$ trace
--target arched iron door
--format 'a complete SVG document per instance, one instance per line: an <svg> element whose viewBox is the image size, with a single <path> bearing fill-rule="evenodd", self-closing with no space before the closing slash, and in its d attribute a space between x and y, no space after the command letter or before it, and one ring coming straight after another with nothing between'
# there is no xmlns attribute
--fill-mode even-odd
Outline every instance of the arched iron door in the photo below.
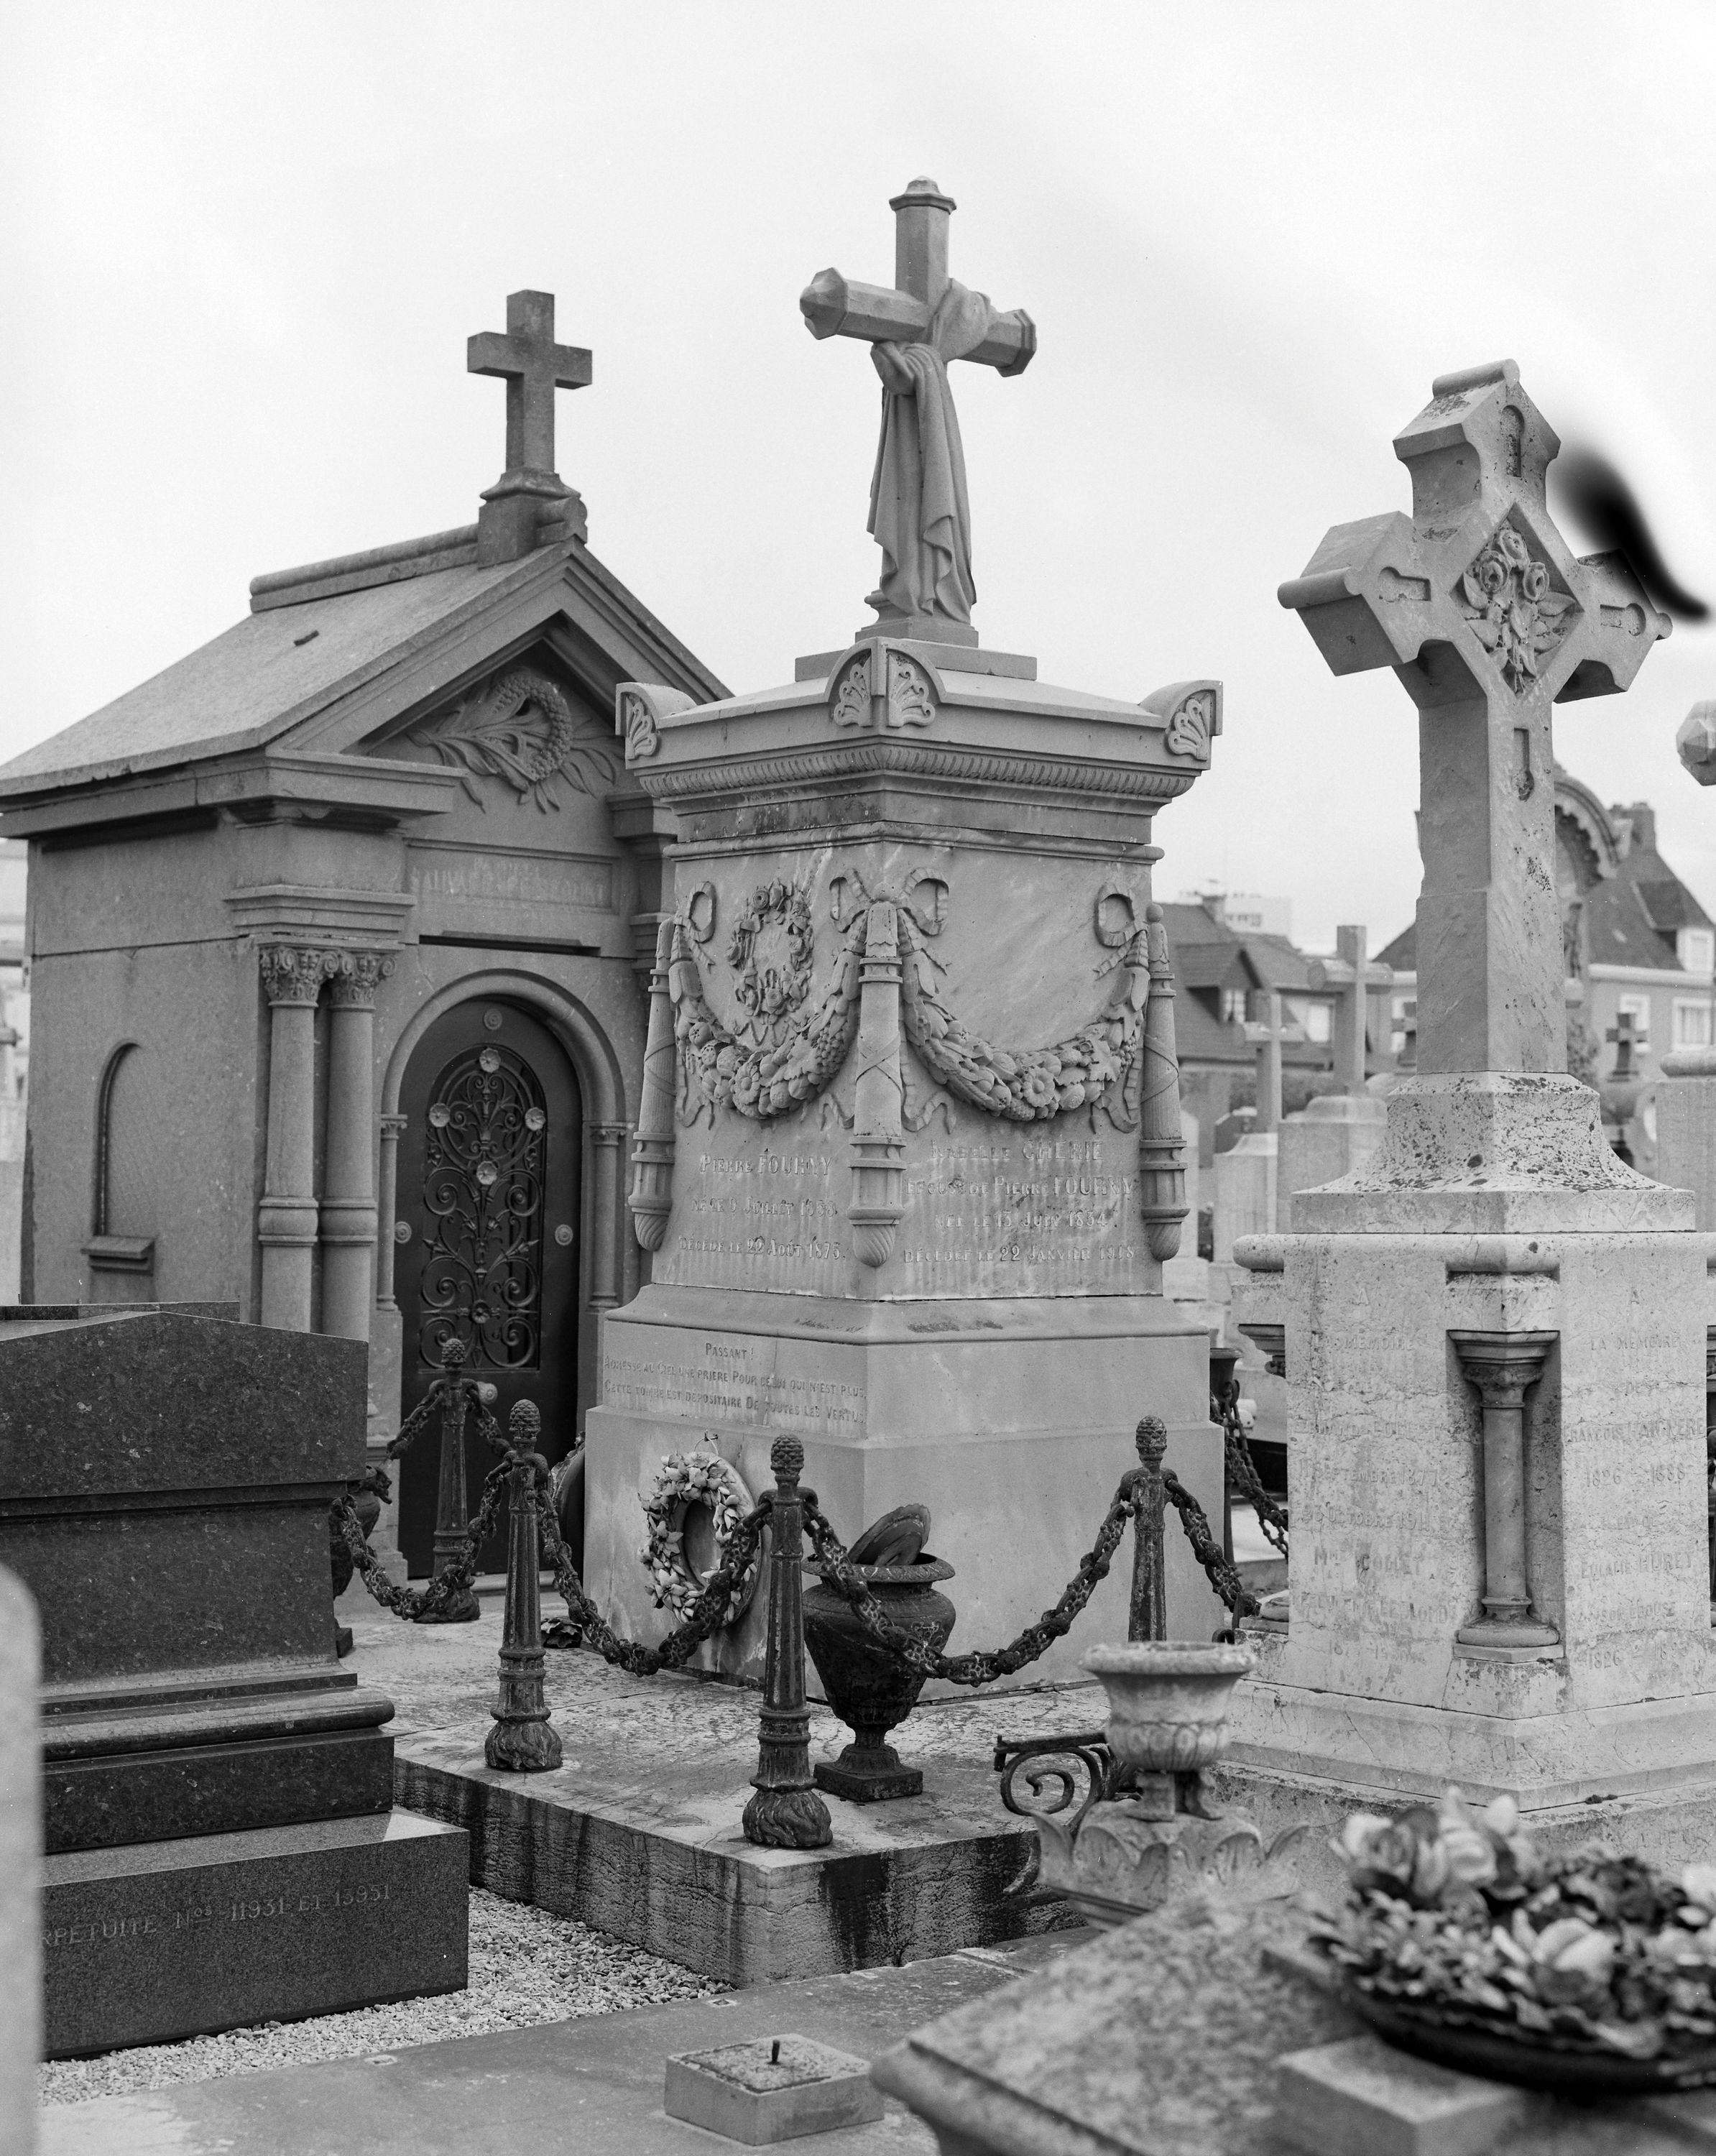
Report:
<svg viewBox="0 0 1716 2156"><path fill-rule="evenodd" d="M543 1449L552 1465L571 1450L575 1438L581 1103L567 1054L542 1024L511 1004L480 999L458 1007L433 1024L412 1055L402 1088L395 1277L403 1322L403 1416L428 1391L449 1338L464 1342L470 1374L497 1388L493 1412L504 1427L514 1400L529 1397L542 1409ZM440 1443L438 1424L421 1435L402 1462L400 1541L414 1578L430 1572ZM467 1504L474 1514L485 1476L496 1462L472 1426L467 1430ZM480 1557L484 1571L505 1569L505 1512Z"/></svg>

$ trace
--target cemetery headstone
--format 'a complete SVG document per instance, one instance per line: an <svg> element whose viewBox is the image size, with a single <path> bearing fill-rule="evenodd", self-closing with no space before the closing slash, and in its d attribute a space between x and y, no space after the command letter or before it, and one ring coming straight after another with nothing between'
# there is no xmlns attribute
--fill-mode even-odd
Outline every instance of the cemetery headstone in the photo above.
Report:
<svg viewBox="0 0 1716 2156"><path fill-rule="evenodd" d="M28 1591L13 1574L0 1568L0 2148L28 2156L35 2146L36 2086L42 2025L41 1948L41 1810L37 1691L39 1667L39 1637L35 1608Z"/></svg>
<svg viewBox="0 0 1716 2156"><path fill-rule="evenodd" d="M1286 1118L1280 1127L1276 1227L1282 1233L1292 1232L1293 1194L1323 1185L1368 1165L1380 1144L1385 1122L1384 1102L1366 1091L1367 1028L1374 998L1392 986L1392 968L1366 962L1366 930L1361 926L1342 926L1337 931L1337 956L1332 960L1313 960L1309 970L1312 987L1335 989L1332 1034L1336 1091L1313 1100L1299 1115Z"/></svg>
<svg viewBox="0 0 1716 2156"><path fill-rule="evenodd" d="M362 1472L366 1409L363 1343L154 1312L0 1323L0 1556L29 1588L40 1610L45 1872L43 1912L46 2051L55 2057L462 1987L465 1971L466 1835L392 1809L392 1702L340 1666L333 1646L328 1507Z"/></svg>
<svg viewBox="0 0 1716 2156"><path fill-rule="evenodd" d="M1217 681L1181 680L1135 702L1040 684L1030 657L982 649L970 622L969 510L945 362L960 356L1016 373L1035 342L1027 317L1000 315L948 275L948 200L925 180L897 198L897 286L863 287L825 272L801 303L812 331L869 341L884 388L872 527L884 552L876 619L846 644L799 659L789 685L700 705L645 682L618 690L629 772L679 824L655 970L631 1202L639 1240L654 1254L650 1284L604 1322L601 1404L587 1418L587 1576L609 1619L649 1639L666 1630L638 1554L640 1509L674 1455L703 1440L758 1491L777 1431L804 1437L807 1479L845 1536L902 1503L931 1507L939 1553L958 1573L961 1638L999 1645L1052 1601L1091 1542L1142 1410L1168 1421L1171 1462L1208 1509L1220 1505L1220 1445L1207 1417L1205 1332L1161 1291L1185 1213L1169 954L1150 886L1153 819L1207 769L1222 711ZM1186 1551L1169 1586L1175 1627L1207 1636L1219 1609ZM764 1618L758 1606L707 1650L722 1668L757 1670ZM1059 1642L1034 1671L1071 1668L1079 1645Z"/></svg>
<svg viewBox="0 0 1716 2156"><path fill-rule="evenodd" d="M1281 599L1302 618L1335 672L1389 665L1419 706L1424 888L1418 911L1418 1070L1391 1089L1381 1150L1339 1187L1296 1194L1293 1236L1249 1255L1276 1273L1284 1307L1294 1496L1289 1626L1257 1639L1260 1674L1235 1700L1231 1758L1400 1799L1436 1794L1450 1780L1472 1794L1513 1793L1528 1815L1625 1798L1634 1846L1706 1851L1716 1746L1716 1670L1708 1601L1704 1443L1706 1260L1689 1199L1632 1173L1605 1142L1596 1094L1564 1072L1564 951L1556 891L1550 715L1554 701L1622 690L1667 625L1618 554L1575 559L1546 511L1544 475L1559 444L1507 362L1442 377L1395 446L1413 475L1413 511L1336 527Z"/></svg>
<svg viewBox="0 0 1716 2156"><path fill-rule="evenodd" d="M1282 1102L1282 1046L1303 1039L1302 1029L1285 1021L1280 992L1270 989L1262 994L1263 1019L1246 1021L1244 1033L1256 1050L1256 1116L1250 1130L1230 1147L1215 1156L1212 1176L1215 1189L1215 1262L1230 1267L1235 1240L1243 1236L1273 1232L1277 1225L1278 1154Z"/></svg>

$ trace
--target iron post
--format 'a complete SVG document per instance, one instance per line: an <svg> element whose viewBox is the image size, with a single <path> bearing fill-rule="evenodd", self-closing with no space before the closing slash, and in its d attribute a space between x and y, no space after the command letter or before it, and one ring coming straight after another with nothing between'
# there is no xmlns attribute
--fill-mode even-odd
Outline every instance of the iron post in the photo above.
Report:
<svg viewBox="0 0 1716 2156"><path fill-rule="evenodd" d="M1166 1427L1159 1419L1150 1415L1138 1422L1134 1439L1140 1464L1134 1474L1133 1486L1138 1507L1134 1520L1134 1563L1130 1602L1128 1639L1131 1642L1166 1639L1164 1463L1167 1445Z"/></svg>
<svg viewBox="0 0 1716 2156"><path fill-rule="evenodd" d="M432 1578L439 1578L462 1558L468 1535L468 1519L464 1431L471 1387L462 1373L468 1351L463 1342L455 1337L444 1342L442 1352L441 1444L439 1458L436 1523L433 1538ZM475 1621L480 1610L475 1590L468 1587L451 1597L443 1609L420 1617L418 1621L440 1623Z"/></svg>
<svg viewBox="0 0 1716 2156"><path fill-rule="evenodd" d="M551 1771L562 1764L562 1743L550 1723L544 1684L544 1654L541 1622L539 1507L546 1484L547 1464L538 1450L542 1418L534 1403L520 1399L511 1409L508 1432L511 1510L503 1640L500 1652L498 1698L485 1748L486 1763L492 1769L522 1772Z"/></svg>
<svg viewBox="0 0 1716 2156"><path fill-rule="evenodd" d="M832 1841L830 1815L814 1787L809 1752L809 1712L806 1703L802 1616L803 1507L806 1494L799 1488L804 1458L803 1444L794 1436L777 1437L770 1455L776 1485L768 1499L771 1546L763 1702L761 1708L758 1767L742 1823L746 1839L756 1845L799 1848L827 1847Z"/></svg>

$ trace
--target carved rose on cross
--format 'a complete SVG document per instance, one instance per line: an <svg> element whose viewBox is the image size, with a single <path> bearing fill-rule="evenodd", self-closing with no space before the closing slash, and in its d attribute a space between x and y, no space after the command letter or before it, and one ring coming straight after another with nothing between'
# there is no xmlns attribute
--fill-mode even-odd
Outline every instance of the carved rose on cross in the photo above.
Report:
<svg viewBox="0 0 1716 2156"><path fill-rule="evenodd" d="M1571 598L1552 588L1548 568L1532 557L1523 534L1510 522L1504 522L1460 579L1462 604L1478 641L1499 660L1504 678L1516 694L1524 694L1538 680L1539 661L1556 648L1571 624L1568 616L1576 610Z"/></svg>

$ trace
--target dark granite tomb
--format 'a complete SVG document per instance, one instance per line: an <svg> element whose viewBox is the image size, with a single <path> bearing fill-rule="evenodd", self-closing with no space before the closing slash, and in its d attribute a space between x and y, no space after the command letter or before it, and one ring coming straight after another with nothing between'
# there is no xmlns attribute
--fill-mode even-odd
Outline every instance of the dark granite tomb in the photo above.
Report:
<svg viewBox="0 0 1716 2156"><path fill-rule="evenodd" d="M50 2056L133 2043L464 1984L466 1836L392 1810L392 1702L341 1667L334 1652L327 1507L362 1471L367 1350L357 1342L249 1327L179 1312L118 1309L99 1316L30 1316L0 1323L0 1559L30 1587L42 1614L47 2046ZM388 1943L354 1956L339 1927L307 1920L326 1878L358 1910L388 1905ZM294 1922L249 1926L239 1912L290 1897ZM289 1930L295 1943L283 1969L278 1946Z"/></svg>

